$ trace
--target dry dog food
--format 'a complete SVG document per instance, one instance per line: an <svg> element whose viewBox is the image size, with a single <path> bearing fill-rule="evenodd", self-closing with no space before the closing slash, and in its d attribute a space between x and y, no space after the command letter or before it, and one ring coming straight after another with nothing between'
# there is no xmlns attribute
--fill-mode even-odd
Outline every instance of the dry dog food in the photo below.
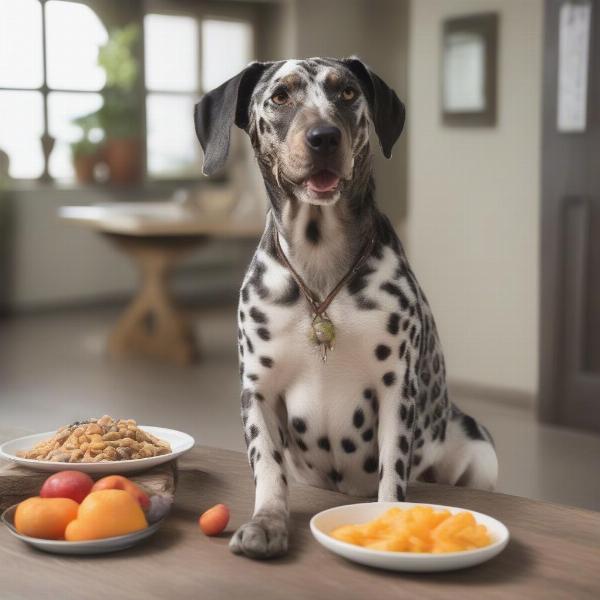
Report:
<svg viewBox="0 0 600 600"><path fill-rule="evenodd" d="M146 458L171 453L171 447L168 443L139 428L133 419L115 419L105 414L102 418L78 422L60 428L54 436L37 444L30 450L17 452L18 457L47 461L76 463L81 462L104 462Z"/></svg>
<svg viewBox="0 0 600 600"><path fill-rule="evenodd" d="M342 526L332 531L330 535L338 540L376 550L403 552L438 553L462 551L484 547L492 542L486 527L477 523L472 513L465 511L453 515L447 510L440 511L424 506L416 506L409 509L391 508L380 517L368 523Z"/></svg>

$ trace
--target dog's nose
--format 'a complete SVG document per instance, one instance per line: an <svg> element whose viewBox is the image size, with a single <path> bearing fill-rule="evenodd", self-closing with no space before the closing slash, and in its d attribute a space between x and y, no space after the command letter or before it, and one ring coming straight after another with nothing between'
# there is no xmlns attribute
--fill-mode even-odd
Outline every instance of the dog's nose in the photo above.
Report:
<svg viewBox="0 0 600 600"><path fill-rule="evenodd" d="M339 128L334 126L318 126L310 129L306 132L306 140L309 147L316 152L323 154L329 154L334 152L339 146L341 139L341 132Z"/></svg>

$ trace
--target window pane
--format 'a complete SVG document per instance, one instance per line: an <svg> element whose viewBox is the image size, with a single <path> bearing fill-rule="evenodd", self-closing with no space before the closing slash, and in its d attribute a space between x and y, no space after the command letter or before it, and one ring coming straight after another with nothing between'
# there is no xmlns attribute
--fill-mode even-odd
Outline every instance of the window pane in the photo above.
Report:
<svg viewBox="0 0 600 600"><path fill-rule="evenodd" d="M46 3L47 57L47 81L50 88L73 89L96 91L101 89L105 83L105 74L103 69L97 65L98 48L108 41L107 30L95 13L86 5L77 3L52 0Z"/></svg>
<svg viewBox="0 0 600 600"><path fill-rule="evenodd" d="M194 98L190 96L177 96L161 94L149 94L147 98L147 123L148 171L151 176L160 177L197 176L200 171L199 146L194 132L193 117Z"/></svg>
<svg viewBox="0 0 600 600"><path fill-rule="evenodd" d="M8 154L10 162L9 169L10 176L14 178L37 178L43 173L43 154L40 140L43 133L43 104L42 95L37 92L0 91L0 149Z"/></svg>
<svg viewBox="0 0 600 600"><path fill-rule="evenodd" d="M151 90L160 91L196 91L198 87L198 28L196 20L190 17L149 14L144 19L145 57L145 67L146 87Z"/></svg>
<svg viewBox="0 0 600 600"><path fill-rule="evenodd" d="M216 87L239 72L253 59L253 34L251 24L240 22L212 20L204 20L202 24L202 82L203 90L208 91Z"/></svg>
<svg viewBox="0 0 600 600"><path fill-rule="evenodd" d="M43 81L43 66L41 24L41 6L37 0L0 0L0 86L33 88L42 86Z"/></svg>
<svg viewBox="0 0 600 600"><path fill-rule="evenodd" d="M48 97L48 126L50 135L55 138L54 148L50 156L49 167L50 174L57 179L73 179L74 173L70 144L81 139L82 135L82 129L71 121L77 118L98 110L103 104L101 94L57 92L51 92Z"/></svg>

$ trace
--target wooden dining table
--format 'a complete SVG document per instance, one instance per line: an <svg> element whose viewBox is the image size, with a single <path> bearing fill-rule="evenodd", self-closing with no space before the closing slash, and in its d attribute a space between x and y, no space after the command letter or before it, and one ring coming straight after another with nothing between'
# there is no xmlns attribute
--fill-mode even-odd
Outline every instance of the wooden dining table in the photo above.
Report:
<svg viewBox="0 0 600 600"><path fill-rule="evenodd" d="M59 556L36 551L12 536L5 526L0 528L0 599L5 600L29 599L83 600L220 599L321 599L331 600L372 599L539 599L559 598L580 600L600 598L600 513L496 493L431 484L415 484L409 491L411 501L445 504L486 513L504 522L511 532L510 544L499 556L479 566L451 572L414 574L377 570L354 564L326 550L311 535L308 522L315 513L330 507L361 500L331 491L290 484L291 525L289 553L284 557L262 562L230 554L228 547L230 534L250 516L255 490L246 457L242 453L207 447L196 447L179 460L176 499L172 511L159 532L137 547L112 554L92 556ZM207 538L197 526L200 513L217 503L226 503L231 509L231 520L225 534Z"/></svg>

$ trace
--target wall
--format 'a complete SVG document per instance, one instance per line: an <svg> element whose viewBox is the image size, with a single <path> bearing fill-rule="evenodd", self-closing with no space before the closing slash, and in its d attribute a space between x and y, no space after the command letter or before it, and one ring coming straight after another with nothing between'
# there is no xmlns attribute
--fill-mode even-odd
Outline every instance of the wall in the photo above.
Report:
<svg viewBox="0 0 600 600"><path fill-rule="evenodd" d="M410 28L408 127L409 131L409 213L406 226L410 259L432 305L445 348L450 380L494 391L526 401L537 393L539 259L541 68L543 7L541 0L418 0L411 3ZM440 123L440 44L442 21L448 16L493 10L500 14L499 37L498 124L493 128L447 128Z"/></svg>

